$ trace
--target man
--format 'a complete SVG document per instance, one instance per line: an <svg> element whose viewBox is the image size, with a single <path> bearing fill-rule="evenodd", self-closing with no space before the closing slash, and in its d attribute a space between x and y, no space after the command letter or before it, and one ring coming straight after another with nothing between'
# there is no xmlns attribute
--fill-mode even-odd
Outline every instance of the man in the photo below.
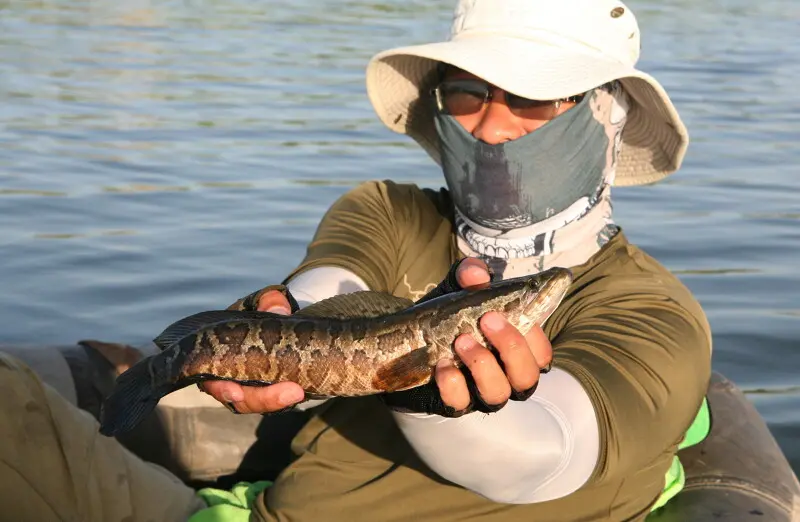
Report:
<svg viewBox="0 0 800 522"><path fill-rule="evenodd" d="M409 393L323 402L292 443L296 458L273 484L248 485L239 497L237 515L256 520L567 520L641 520L663 500L677 448L701 406L710 373L711 340L704 313L686 288L663 267L627 241L611 214L610 186L655 182L679 168L688 142L686 131L663 88L653 78L633 68L639 53L639 29L628 7L614 0L567 0L554 4L541 0L462 0L457 7L450 41L388 51L373 58L367 70L367 91L379 117L390 129L412 136L442 167L448 189L438 192L387 182L366 183L342 197L325 215L302 263L286 279L286 288L301 306L342 292L368 288L418 300L461 286L537 272L552 266L570 266L576 277L571 291L546 324L523 337L498 314L485 314L480 325L491 347L461 335L454 347L466 370L458 370L452 361L439 361L431 384ZM303 401L302 389L290 382L255 389L226 382L209 382L203 388L238 413L269 413ZM160 519L177 520L195 511L193 522L215 510L198 510L194 498L177 485L162 488L171 508ZM269 287L235 303L233 307L292 313L286 293ZM138 472L117 477L133 490L148 476L130 456L111 455ZM71 435L55 429L52 445ZM78 499L87 496L82 482L76 488Z"/></svg>

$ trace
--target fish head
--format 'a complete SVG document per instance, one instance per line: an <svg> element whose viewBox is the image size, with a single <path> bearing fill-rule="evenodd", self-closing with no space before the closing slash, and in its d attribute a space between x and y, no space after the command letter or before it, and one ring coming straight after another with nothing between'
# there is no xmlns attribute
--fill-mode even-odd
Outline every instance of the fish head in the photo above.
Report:
<svg viewBox="0 0 800 522"><path fill-rule="evenodd" d="M555 267L529 277L527 279L521 293L517 322L518 329L524 334L534 325L542 326L560 304L572 284L573 278L571 271L565 268Z"/></svg>

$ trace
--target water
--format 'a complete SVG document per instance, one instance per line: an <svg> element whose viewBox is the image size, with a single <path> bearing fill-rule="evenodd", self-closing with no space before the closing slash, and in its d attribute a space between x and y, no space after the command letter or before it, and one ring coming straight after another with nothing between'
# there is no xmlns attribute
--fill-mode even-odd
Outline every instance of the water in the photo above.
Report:
<svg viewBox="0 0 800 522"><path fill-rule="evenodd" d="M440 38L447 31L451 2L302 0L262 3L233 0L47 1L0 1L0 343L70 343L86 337L135 343L146 343L170 321L201 309L224 306L259 286L279 281L300 259L320 217L333 199L360 182L378 177L438 187L441 173L409 139L387 132L376 120L365 94L363 72L368 57L385 48ZM673 97L694 139L682 171L657 186L615 190L616 214L629 236L680 276L705 306L715 335L715 368L742 385L767 420L796 469L800 471L800 379L800 279L795 266L800 256L800 151L800 104L795 87L800 80L800 5L791 0L656 1L631 1L643 29L642 68L659 78Z"/></svg>

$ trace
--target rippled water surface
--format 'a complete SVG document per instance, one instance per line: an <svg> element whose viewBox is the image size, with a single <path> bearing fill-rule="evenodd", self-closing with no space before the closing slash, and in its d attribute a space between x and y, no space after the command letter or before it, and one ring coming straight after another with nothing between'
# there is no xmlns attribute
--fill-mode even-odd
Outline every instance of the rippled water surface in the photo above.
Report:
<svg viewBox="0 0 800 522"><path fill-rule="evenodd" d="M93 0L0 1L0 343L69 343L87 337L143 344L174 319L201 309L224 306L260 285L276 282L299 261L321 215L334 199L359 182L380 177L438 187L441 173L409 139L388 132L376 120L365 96L363 69L370 55L386 48L441 38L447 31L452 3L415 0L253 2L241 0ZM797 469L800 465L800 286L797 267L800 256L800 96L800 4L792 0L631 1L643 30L642 68L658 77L670 92L694 139L682 171L657 186L615 190L616 216L631 238L681 276L704 304L715 333L715 367L747 390Z"/></svg>

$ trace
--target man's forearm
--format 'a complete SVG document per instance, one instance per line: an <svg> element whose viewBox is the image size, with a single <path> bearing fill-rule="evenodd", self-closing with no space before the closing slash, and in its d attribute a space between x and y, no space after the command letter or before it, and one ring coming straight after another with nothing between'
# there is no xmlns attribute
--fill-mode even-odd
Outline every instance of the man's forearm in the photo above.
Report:
<svg viewBox="0 0 800 522"><path fill-rule="evenodd" d="M497 502L519 504L541 502L565 496L582 486L593 473L599 453L599 430L590 399L578 381L566 372L556 368L542 376L536 393L525 402L510 402L501 410L493 414L474 413L455 419L432 415L394 412L395 419L410 444L429 467L444 478Z"/></svg>

